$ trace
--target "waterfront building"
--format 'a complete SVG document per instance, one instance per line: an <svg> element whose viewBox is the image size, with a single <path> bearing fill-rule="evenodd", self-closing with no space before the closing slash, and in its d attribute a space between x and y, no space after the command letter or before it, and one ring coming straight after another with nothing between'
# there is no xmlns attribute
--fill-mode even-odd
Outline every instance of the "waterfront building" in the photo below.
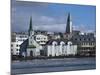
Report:
<svg viewBox="0 0 100 75"><path fill-rule="evenodd" d="M36 34L35 37L36 42L40 44L41 45L47 44L46 43L48 40L48 36L44 34Z"/></svg>
<svg viewBox="0 0 100 75"><path fill-rule="evenodd" d="M71 41L65 40L51 40L47 42L47 47L46 45L47 50L46 48L47 52L47 56L71 56L69 55L75 56L77 53L77 45L74 45Z"/></svg>
<svg viewBox="0 0 100 75"><path fill-rule="evenodd" d="M40 33L34 34L35 33L32 27L32 18L30 18L30 24L28 32L28 39L24 42L21 44L21 55L26 56L30 57L28 56L35 56L33 57L40 56L63 56L76 55L77 53L77 45L74 45L72 42L65 39L65 40L57 37L53 40L54 39L49 39L49 42L48 40L48 36L44 34ZM55 34L58 36L59 35L60 37L60 34Z"/></svg>
<svg viewBox="0 0 100 75"><path fill-rule="evenodd" d="M13 32L12 34L11 32L11 54L14 55L19 55L20 51L20 46L28 37L29 36L25 33L17 33Z"/></svg>
<svg viewBox="0 0 100 75"><path fill-rule="evenodd" d="M85 34L87 33L84 34L76 35L71 38L74 43L77 44L78 48L78 55L85 56L90 56L90 55L94 56L96 52L96 39L93 33L91 33Z"/></svg>
<svg viewBox="0 0 100 75"><path fill-rule="evenodd" d="M20 47L21 47L20 50L20 54L23 56L29 56L27 57L31 56L33 57L42 56L54 56L52 57L57 56L68 56L72 55L73 56L77 55L82 56L90 56L90 55L94 56L96 51L96 38L93 33L81 33L80 31L76 30L72 30L72 22L71 18L70 13L68 15L66 29L65 33L54 33L56 32L49 34L45 31L41 32L43 31L36 31L36 33L32 27L32 16L30 19L30 23L28 33L28 39L23 42Z"/></svg>
<svg viewBox="0 0 100 75"><path fill-rule="evenodd" d="M30 25L29 25L29 30L28 30L28 39L24 41L23 43L21 44L20 54L24 56L30 57L29 56L33 57L33 56L40 56L40 49L42 49L42 46L37 42L38 41L37 38L38 38L38 36L35 36L34 32L35 33L32 27L32 17L30 18ZM41 41L40 39L39 41ZM37 41L36 40L37 40Z"/></svg>
<svg viewBox="0 0 100 75"><path fill-rule="evenodd" d="M40 54L41 45L38 43L37 42L35 39L34 31L32 27L32 16L30 19L30 26L28 32L29 36L28 37L28 43L26 51L27 49L26 53L27 51L27 56L39 56Z"/></svg>

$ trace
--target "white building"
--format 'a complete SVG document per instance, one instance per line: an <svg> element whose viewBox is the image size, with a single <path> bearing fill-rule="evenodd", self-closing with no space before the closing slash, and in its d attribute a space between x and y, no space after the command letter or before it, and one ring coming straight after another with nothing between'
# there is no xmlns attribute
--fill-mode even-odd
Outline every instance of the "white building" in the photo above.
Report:
<svg viewBox="0 0 100 75"><path fill-rule="evenodd" d="M38 34L34 36L36 37L35 38L36 42L40 44L41 45L47 44L46 43L48 40L48 36L44 34Z"/></svg>
<svg viewBox="0 0 100 75"><path fill-rule="evenodd" d="M11 42L11 51L12 55L19 55L20 45L22 42Z"/></svg>
<svg viewBox="0 0 100 75"><path fill-rule="evenodd" d="M69 41L66 43L63 41L57 40L53 40L55 41L48 42L47 49L47 56L63 56L76 55L77 53L77 45L73 45L71 41Z"/></svg>
<svg viewBox="0 0 100 75"><path fill-rule="evenodd" d="M11 42L11 51L12 55L19 55L20 50L19 52L20 49L20 45L28 38L28 35L23 33L12 33Z"/></svg>

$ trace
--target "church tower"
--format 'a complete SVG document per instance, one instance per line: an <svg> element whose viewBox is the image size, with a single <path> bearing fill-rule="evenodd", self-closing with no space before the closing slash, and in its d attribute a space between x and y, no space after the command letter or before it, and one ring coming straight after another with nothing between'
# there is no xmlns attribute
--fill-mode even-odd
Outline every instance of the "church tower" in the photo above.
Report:
<svg viewBox="0 0 100 75"><path fill-rule="evenodd" d="M32 17L30 17L29 27L28 34L28 39L27 52L27 56L31 56L31 57L35 56L39 56L40 54L40 45L35 41L34 37L35 37L34 33L34 29L32 27Z"/></svg>
<svg viewBox="0 0 100 75"><path fill-rule="evenodd" d="M66 33L68 34L72 33L72 22L70 13L68 13L67 23L66 28L65 34Z"/></svg>
<svg viewBox="0 0 100 75"><path fill-rule="evenodd" d="M28 36L29 43L27 44L32 45L33 44L34 38L34 31L32 27L32 17L30 17L30 21L29 25Z"/></svg>

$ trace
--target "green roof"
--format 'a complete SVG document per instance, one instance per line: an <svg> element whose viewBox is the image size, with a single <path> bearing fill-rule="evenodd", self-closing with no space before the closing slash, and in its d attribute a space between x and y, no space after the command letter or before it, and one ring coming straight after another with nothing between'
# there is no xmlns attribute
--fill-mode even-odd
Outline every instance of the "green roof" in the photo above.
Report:
<svg viewBox="0 0 100 75"><path fill-rule="evenodd" d="M27 48L36 48L36 46L32 45L28 45Z"/></svg>

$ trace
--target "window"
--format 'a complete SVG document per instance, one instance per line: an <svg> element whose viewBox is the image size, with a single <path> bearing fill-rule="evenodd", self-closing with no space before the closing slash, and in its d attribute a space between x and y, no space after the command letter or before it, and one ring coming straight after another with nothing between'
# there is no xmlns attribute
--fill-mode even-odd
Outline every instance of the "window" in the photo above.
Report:
<svg viewBox="0 0 100 75"><path fill-rule="evenodd" d="M30 37L31 39L33 38L31 37Z"/></svg>
<svg viewBox="0 0 100 75"><path fill-rule="evenodd" d="M30 56L33 56L33 51L30 51Z"/></svg>
<svg viewBox="0 0 100 75"><path fill-rule="evenodd" d="M18 47L20 45L15 45Z"/></svg>
<svg viewBox="0 0 100 75"><path fill-rule="evenodd" d="M86 40L84 37L84 42Z"/></svg>
<svg viewBox="0 0 100 75"><path fill-rule="evenodd" d="M32 44L32 40L30 43Z"/></svg>
<svg viewBox="0 0 100 75"><path fill-rule="evenodd" d="M91 44L94 45L94 43Z"/></svg>
<svg viewBox="0 0 100 75"><path fill-rule="evenodd" d="M72 46L72 44L68 44L71 46Z"/></svg>
<svg viewBox="0 0 100 75"><path fill-rule="evenodd" d="M36 40L36 36L34 36L35 41Z"/></svg>
<svg viewBox="0 0 100 75"><path fill-rule="evenodd" d="M19 49L15 49L18 51L19 51Z"/></svg>
<svg viewBox="0 0 100 75"><path fill-rule="evenodd" d="M37 40L40 40L40 38L37 38Z"/></svg>
<svg viewBox="0 0 100 75"><path fill-rule="evenodd" d="M54 46L57 46L57 44L54 44Z"/></svg>
<svg viewBox="0 0 100 75"><path fill-rule="evenodd" d="M91 41L89 44L90 45L92 45Z"/></svg>
<svg viewBox="0 0 100 75"><path fill-rule="evenodd" d="M20 36L20 38L23 38L25 36Z"/></svg>
<svg viewBox="0 0 100 75"><path fill-rule="evenodd" d="M10 50L13 51L13 49Z"/></svg>
<svg viewBox="0 0 100 75"><path fill-rule="evenodd" d="M88 42L89 41L92 39L88 38Z"/></svg>
<svg viewBox="0 0 100 75"><path fill-rule="evenodd" d="M41 41L41 43L44 43L46 41Z"/></svg>
<svg viewBox="0 0 100 75"><path fill-rule="evenodd" d="M11 47L13 47L13 45L11 43Z"/></svg>
<svg viewBox="0 0 100 75"><path fill-rule="evenodd" d="M77 41L77 38L74 39Z"/></svg>
<svg viewBox="0 0 100 75"><path fill-rule="evenodd" d="M17 55L19 55L18 51L16 54Z"/></svg>
<svg viewBox="0 0 100 75"><path fill-rule="evenodd" d="M44 40L46 39L45 37Z"/></svg>

